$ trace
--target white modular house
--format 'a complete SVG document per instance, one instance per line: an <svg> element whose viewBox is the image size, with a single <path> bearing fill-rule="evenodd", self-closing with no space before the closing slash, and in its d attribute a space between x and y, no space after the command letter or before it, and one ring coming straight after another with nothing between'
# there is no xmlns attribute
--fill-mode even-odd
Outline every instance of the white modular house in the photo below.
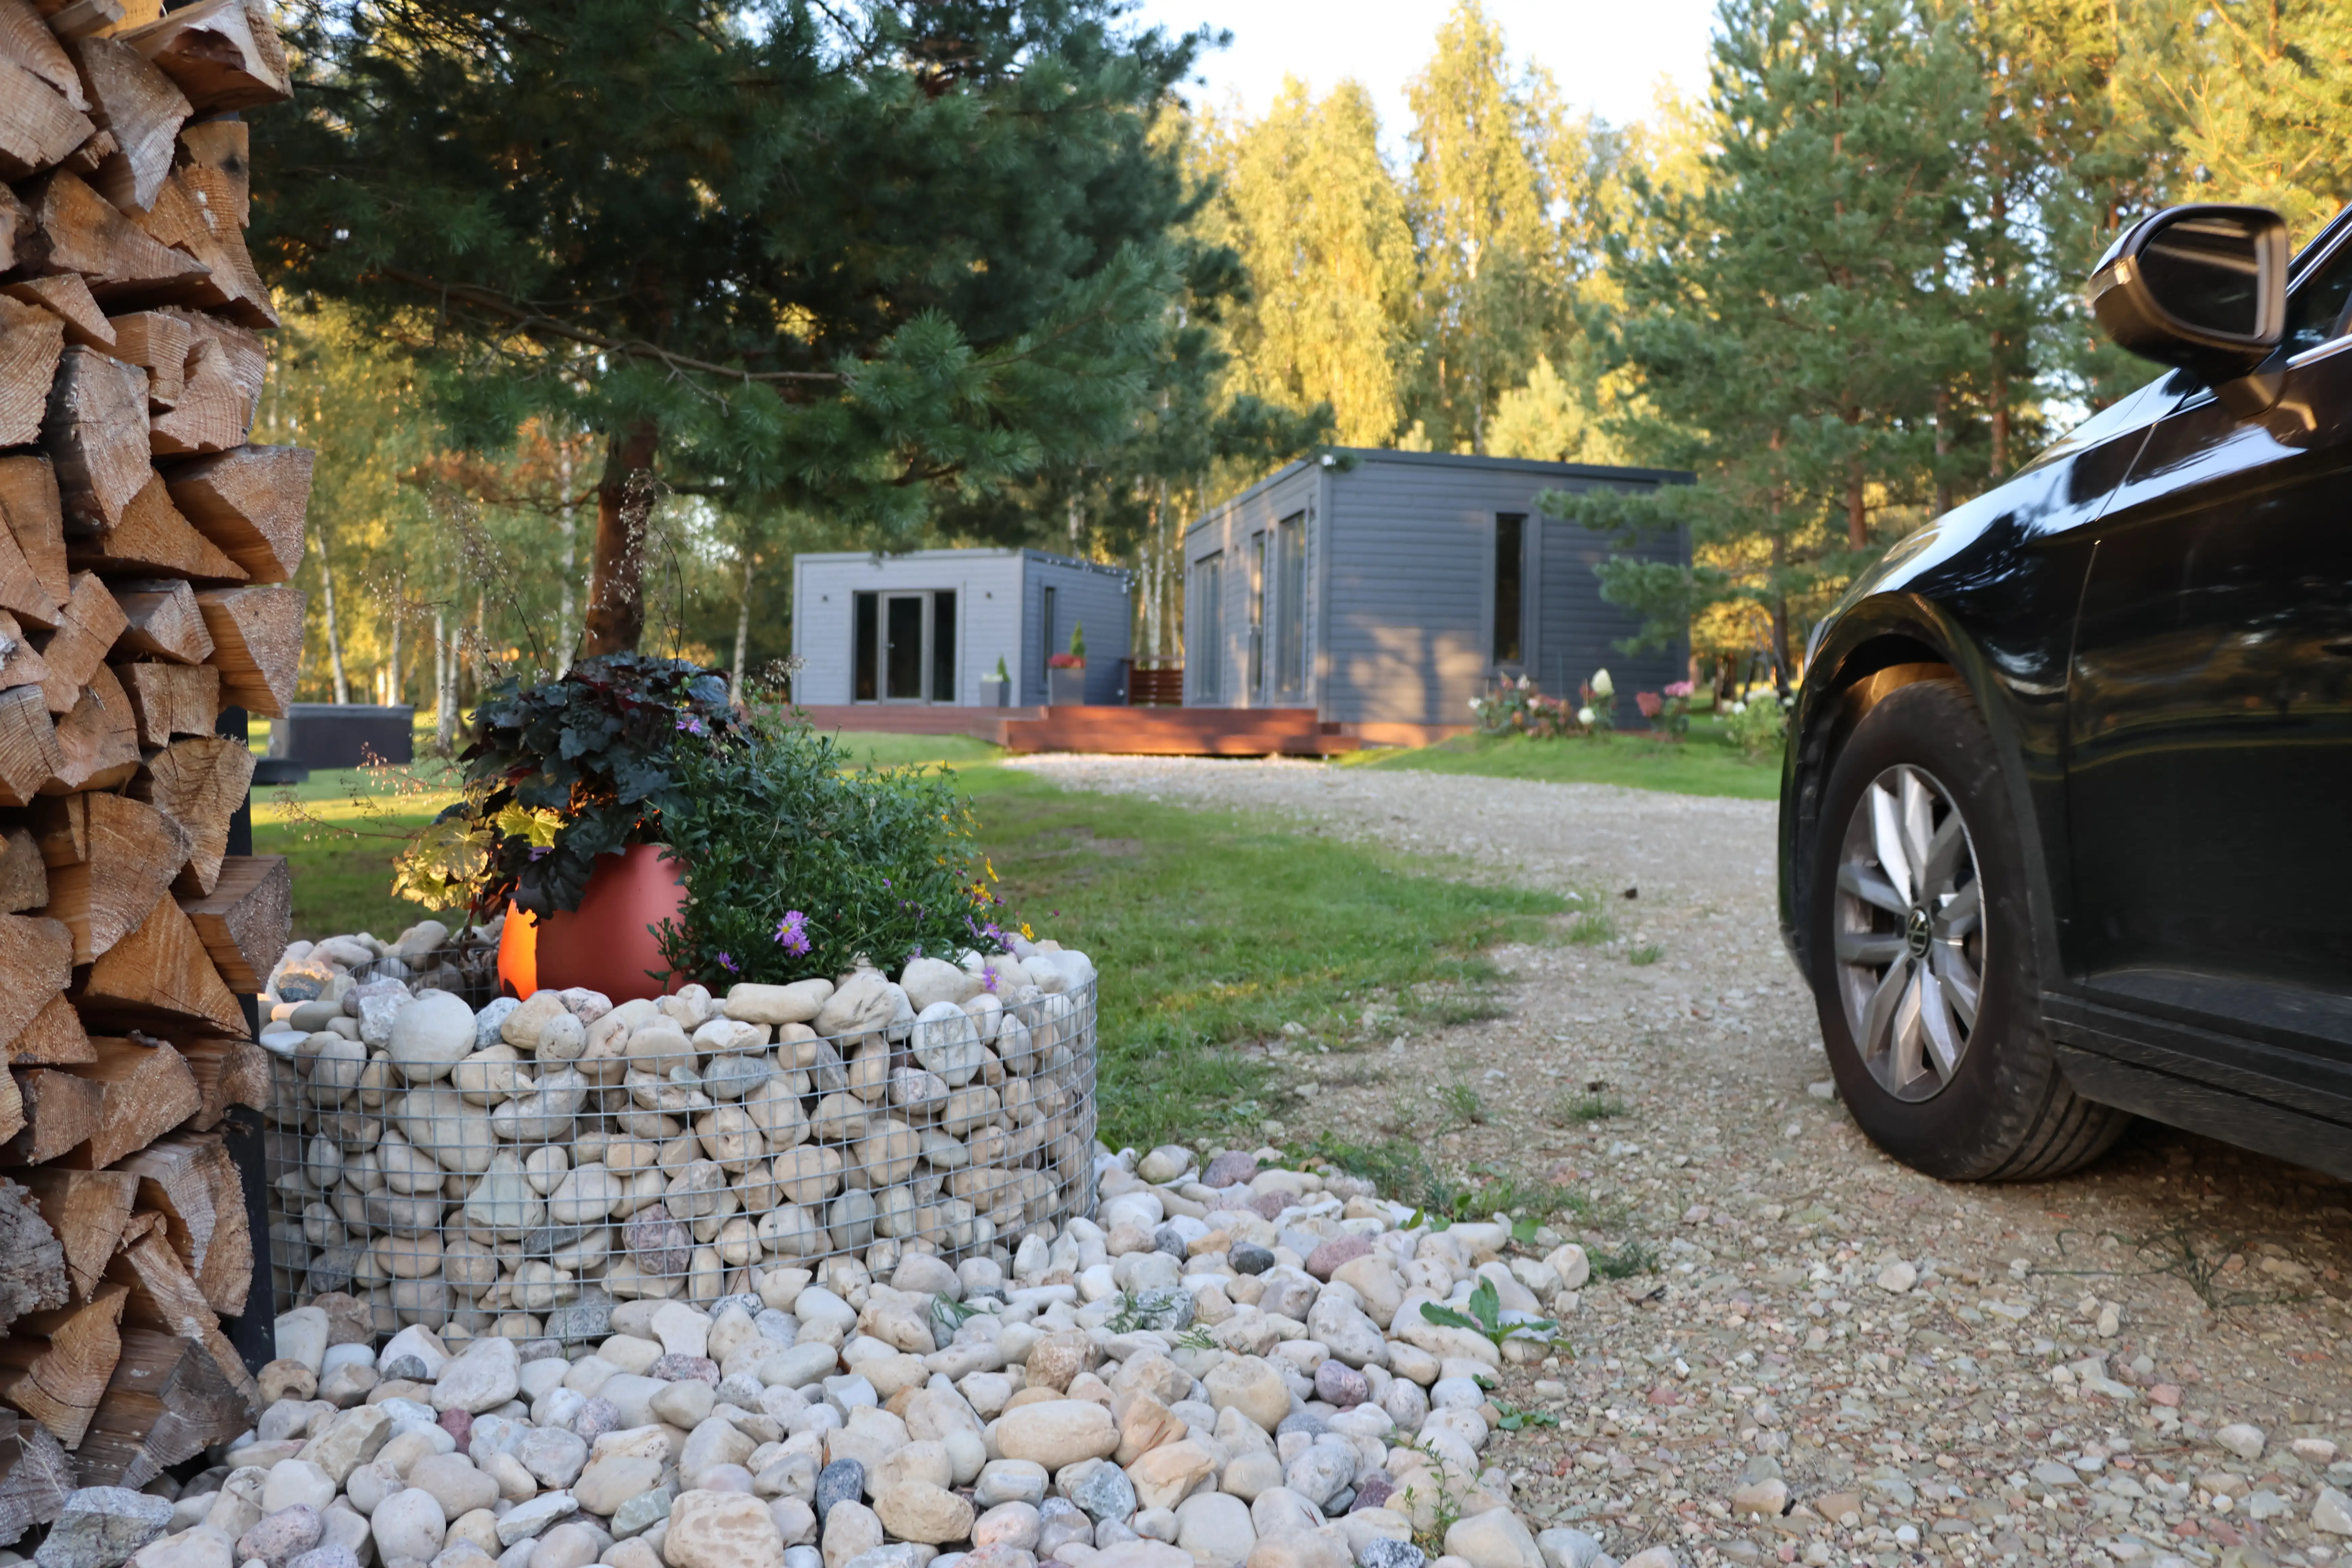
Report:
<svg viewBox="0 0 2352 1568"><path fill-rule="evenodd" d="M1087 652L1086 701L1097 705L1124 704L1130 643L1132 574L1128 571L1029 549L940 549L883 556L863 552L800 554L794 557L793 647L802 665L793 685L795 701L805 707L861 703L977 705L1001 658L1012 682L1007 705L1028 708L1045 704L1047 658L1067 649L1073 627L1083 623Z"/></svg>
<svg viewBox="0 0 2352 1568"><path fill-rule="evenodd" d="M1638 631L1638 617L1602 600L1593 568L1620 545L1575 523L1542 516L1537 502L1541 492L1604 487L1640 489L1691 481L1686 472L1345 447L1327 460L1303 459L1221 503L1189 527L1185 536L1185 706L1307 708L1363 739L1414 743L1472 723L1469 703L1504 679L1530 674L1547 694L1571 695L1596 668L1608 668L1620 696L1620 724L1640 727L1632 695L1684 678L1689 655L1680 640L1664 650L1628 656L1614 646ZM1631 547L1642 558L1687 563L1687 539L1668 535Z"/></svg>

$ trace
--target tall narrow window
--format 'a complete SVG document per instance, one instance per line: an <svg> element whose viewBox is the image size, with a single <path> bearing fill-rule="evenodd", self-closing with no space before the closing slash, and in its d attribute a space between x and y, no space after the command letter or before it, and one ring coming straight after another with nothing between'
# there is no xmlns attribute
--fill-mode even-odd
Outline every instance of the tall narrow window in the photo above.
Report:
<svg viewBox="0 0 2352 1568"><path fill-rule="evenodd" d="M1496 521L1495 542L1492 663L1499 666L1523 663L1522 613L1525 517L1518 514L1498 514Z"/></svg>
<svg viewBox="0 0 2352 1568"><path fill-rule="evenodd" d="M1210 706L1224 700L1224 642L1223 604L1223 556L1221 552L1196 562L1188 589L1186 609L1187 658L1192 667L1192 690L1194 700Z"/></svg>
<svg viewBox="0 0 2352 1568"><path fill-rule="evenodd" d="M1306 657L1305 594L1307 539L1306 514L1301 512L1282 521L1276 531L1276 677L1277 696L1293 701L1304 696L1306 682Z"/></svg>
<svg viewBox="0 0 2352 1568"><path fill-rule="evenodd" d="M1266 581L1270 562L1265 531L1252 533L1244 565L1249 573L1246 693L1247 700L1254 701L1261 697L1265 685Z"/></svg>
<svg viewBox="0 0 2352 1568"><path fill-rule="evenodd" d="M887 700L923 700L925 608L925 595L917 594L885 595L884 616L885 647L883 660Z"/></svg>
<svg viewBox="0 0 2352 1568"><path fill-rule="evenodd" d="M1035 667L1036 672L1034 687L1042 695L1049 686L1050 658L1064 649L1056 642L1055 631L1057 590L1048 584L1041 589L1038 631L1039 640Z"/></svg>
<svg viewBox="0 0 2352 1568"><path fill-rule="evenodd" d="M956 594L952 591L939 591L932 595L931 667L929 698L932 702L953 702L958 701L956 643Z"/></svg>
<svg viewBox="0 0 2352 1568"><path fill-rule="evenodd" d="M857 592L854 596L853 632L853 701L873 701L878 698L878 595L872 592Z"/></svg>

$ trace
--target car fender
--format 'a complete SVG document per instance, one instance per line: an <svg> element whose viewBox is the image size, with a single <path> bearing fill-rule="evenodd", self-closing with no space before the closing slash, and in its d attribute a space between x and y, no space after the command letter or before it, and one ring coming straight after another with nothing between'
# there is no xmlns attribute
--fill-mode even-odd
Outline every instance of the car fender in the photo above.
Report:
<svg viewBox="0 0 2352 1568"><path fill-rule="evenodd" d="M1780 917L1784 942L1802 974L1812 975L1803 940L1811 896L1805 871L1819 828L1819 799L1844 739L1871 710L1901 687L1920 680L1958 679L1987 721L2026 865L2036 947L2044 974L2059 973L2058 915L2063 872L2053 860L2041 817L2049 802L2036 799L2035 777L2042 771L2019 721L2013 683L1944 604L1926 594L1899 589L1867 593L1822 623L1791 718L1784 763L1780 820Z"/></svg>

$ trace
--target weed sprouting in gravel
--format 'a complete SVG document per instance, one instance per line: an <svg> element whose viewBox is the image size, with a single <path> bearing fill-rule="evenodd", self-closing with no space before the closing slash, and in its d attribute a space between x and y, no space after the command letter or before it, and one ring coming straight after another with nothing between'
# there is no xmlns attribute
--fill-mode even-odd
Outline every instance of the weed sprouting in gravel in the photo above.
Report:
<svg viewBox="0 0 2352 1568"><path fill-rule="evenodd" d="M1622 1100L1597 1089L1586 1092L1564 1094L1555 1100L1547 1114L1554 1125L1587 1124L1626 1115L1630 1108Z"/></svg>
<svg viewBox="0 0 2352 1568"><path fill-rule="evenodd" d="M1444 1086L1436 1091L1436 1100L1453 1121L1468 1125L1484 1125L1488 1118L1487 1109L1478 1092L1466 1083L1456 1082Z"/></svg>
<svg viewBox="0 0 2352 1568"><path fill-rule="evenodd" d="M1664 949L1662 945L1653 942L1640 945L1631 950L1627 955L1629 963L1635 966L1647 966L1656 963L1664 955Z"/></svg>
<svg viewBox="0 0 2352 1568"><path fill-rule="evenodd" d="M1377 1144L1351 1142L1325 1132L1293 1156L1300 1161L1319 1159L1347 1173L1370 1179L1383 1196L1411 1205L1434 1222L1485 1221L1498 1214L1539 1224L1561 1215L1589 1220L1594 1210L1590 1198L1570 1189L1535 1181L1495 1166L1482 1164L1459 1176L1440 1170L1429 1159L1420 1141L1396 1136Z"/></svg>
<svg viewBox="0 0 2352 1568"><path fill-rule="evenodd" d="M1614 918L1604 910L1594 910L1580 913L1568 930L1567 941L1577 945L1607 945L1618 940L1619 932Z"/></svg>
<svg viewBox="0 0 2352 1568"><path fill-rule="evenodd" d="M1596 1278L1610 1279L1623 1279L1641 1274L1656 1272L1660 1255L1654 1247L1638 1238L1630 1238L1614 1252L1594 1249L1588 1252L1591 1273Z"/></svg>

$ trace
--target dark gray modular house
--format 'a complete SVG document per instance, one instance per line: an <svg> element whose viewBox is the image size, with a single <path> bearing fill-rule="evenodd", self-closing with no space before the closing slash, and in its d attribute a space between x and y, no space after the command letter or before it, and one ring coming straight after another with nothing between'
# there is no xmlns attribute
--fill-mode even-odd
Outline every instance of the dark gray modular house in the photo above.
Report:
<svg viewBox="0 0 2352 1568"><path fill-rule="evenodd" d="M1639 629L1633 615L1601 601L1594 568L1611 551L1607 537L1538 512L1539 492L1608 487L1645 489L1692 479L1679 471L1358 448L1295 463L1217 506L1186 531L1185 705L1308 707L1367 740L1417 743L1472 724L1470 702L1505 679L1530 673L1547 694L1569 696L1599 668L1612 671L1621 727L1641 727L1633 695L1686 677L1688 652L1683 639L1661 652L1627 656L1613 646ZM1646 558L1686 562L1687 538L1668 535L1636 547Z"/></svg>
<svg viewBox="0 0 2352 1568"><path fill-rule="evenodd" d="M1090 704L1123 704L1130 642L1132 573L1032 549L941 549L884 556L862 552L799 554L794 557L793 643L802 665L793 683L794 700L804 706L877 702L977 705L1001 658L1011 679L1010 706L1041 706L1046 702L1046 658L1067 648L1073 626L1083 622L1087 649L1086 700Z"/></svg>

